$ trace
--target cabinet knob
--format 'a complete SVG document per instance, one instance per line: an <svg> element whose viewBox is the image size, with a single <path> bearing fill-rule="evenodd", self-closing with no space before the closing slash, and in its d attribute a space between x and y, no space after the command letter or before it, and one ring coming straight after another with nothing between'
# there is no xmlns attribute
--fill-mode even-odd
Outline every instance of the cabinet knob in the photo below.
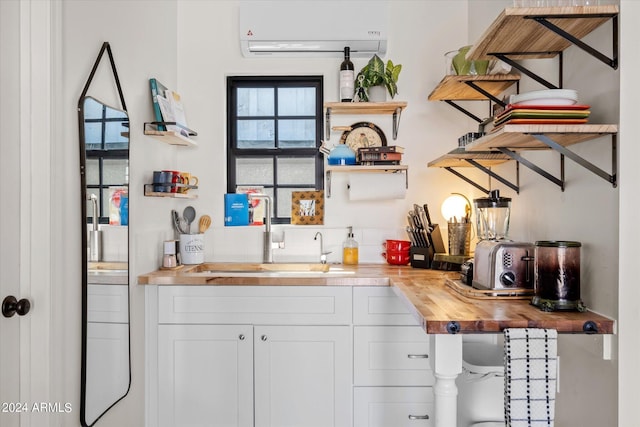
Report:
<svg viewBox="0 0 640 427"><path fill-rule="evenodd" d="M428 354L409 354L406 356L410 359L425 359L429 357Z"/></svg>
<svg viewBox="0 0 640 427"><path fill-rule="evenodd" d="M23 316L30 312L31 305L29 299L22 299L18 300L13 296L7 296L2 303L2 313L4 317L13 317L16 313L20 316Z"/></svg>
<svg viewBox="0 0 640 427"><path fill-rule="evenodd" d="M267 341L268 338L267 335L262 335L260 339L263 341Z"/></svg>
<svg viewBox="0 0 640 427"><path fill-rule="evenodd" d="M429 415L410 415L407 417L411 420L427 420L429 419Z"/></svg>
<svg viewBox="0 0 640 427"><path fill-rule="evenodd" d="M240 334L238 338L242 341L245 340L245 335L241 334Z"/></svg>

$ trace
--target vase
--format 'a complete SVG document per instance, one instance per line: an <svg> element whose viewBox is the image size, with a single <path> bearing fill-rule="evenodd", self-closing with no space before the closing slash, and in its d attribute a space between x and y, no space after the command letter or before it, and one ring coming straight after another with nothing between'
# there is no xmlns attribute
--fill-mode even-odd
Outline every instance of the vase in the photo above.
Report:
<svg viewBox="0 0 640 427"><path fill-rule="evenodd" d="M373 86L368 88L368 92L369 102L385 102L387 99L387 88L383 85Z"/></svg>

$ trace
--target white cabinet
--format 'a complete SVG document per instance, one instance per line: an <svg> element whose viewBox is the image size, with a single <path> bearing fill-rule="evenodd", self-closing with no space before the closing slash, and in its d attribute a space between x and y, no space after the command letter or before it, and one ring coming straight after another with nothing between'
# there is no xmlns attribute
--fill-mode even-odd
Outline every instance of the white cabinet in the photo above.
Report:
<svg viewBox="0 0 640 427"><path fill-rule="evenodd" d="M170 427L189 426L230 427L251 427L253 423L253 328L249 325L159 325L158 330L159 403L158 408L158 425Z"/></svg>
<svg viewBox="0 0 640 427"><path fill-rule="evenodd" d="M435 381L430 363L429 337L390 288L378 287L354 288L354 326L353 330L354 354L354 427L400 427L404 426L421 427L433 425L433 385Z"/></svg>
<svg viewBox="0 0 640 427"><path fill-rule="evenodd" d="M310 286L169 286L148 289L147 344L150 354L147 359L149 392L147 426L198 426L347 427L352 426L352 346L351 323L352 292L350 287Z"/></svg>
<svg viewBox="0 0 640 427"><path fill-rule="evenodd" d="M272 427L299 426L312 427L351 426L351 331L349 326L255 326L254 366L255 378L255 427Z"/></svg>

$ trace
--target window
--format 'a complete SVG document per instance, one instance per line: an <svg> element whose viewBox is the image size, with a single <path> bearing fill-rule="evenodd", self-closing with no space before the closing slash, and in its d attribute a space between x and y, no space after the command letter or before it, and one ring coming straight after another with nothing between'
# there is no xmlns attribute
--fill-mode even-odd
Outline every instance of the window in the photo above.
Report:
<svg viewBox="0 0 640 427"><path fill-rule="evenodd" d="M274 206L272 219L273 223L289 223L291 215L291 191L319 190L323 188L323 159L318 150L322 133L322 76L244 77L229 77L227 82L228 120L227 193L235 193L238 186L260 186L264 188L264 192L272 197Z"/></svg>
<svg viewBox="0 0 640 427"><path fill-rule="evenodd" d="M126 112L109 107L88 96L84 102L86 166L85 167L87 191L87 195L94 194L98 197L99 222L104 223L109 223L109 186L123 186L128 184L129 132L129 121ZM90 203L86 209L89 216L92 211ZM89 223L92 218L88 218Z"/></svg>

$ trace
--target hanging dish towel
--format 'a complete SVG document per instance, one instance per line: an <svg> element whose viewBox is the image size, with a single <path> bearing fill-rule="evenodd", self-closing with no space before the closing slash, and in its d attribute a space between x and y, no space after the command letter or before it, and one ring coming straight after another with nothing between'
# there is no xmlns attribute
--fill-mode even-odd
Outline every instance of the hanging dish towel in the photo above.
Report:
<svg viewBox="0 0 640 427"><path fill-rule="evenodd" d="M504 330L505 378L505 417L506 425L512 427L540 427L545 426L552 427L554 423L556 386L557 364L557 331L552 329L518 328L513 328Z"/></svg>

